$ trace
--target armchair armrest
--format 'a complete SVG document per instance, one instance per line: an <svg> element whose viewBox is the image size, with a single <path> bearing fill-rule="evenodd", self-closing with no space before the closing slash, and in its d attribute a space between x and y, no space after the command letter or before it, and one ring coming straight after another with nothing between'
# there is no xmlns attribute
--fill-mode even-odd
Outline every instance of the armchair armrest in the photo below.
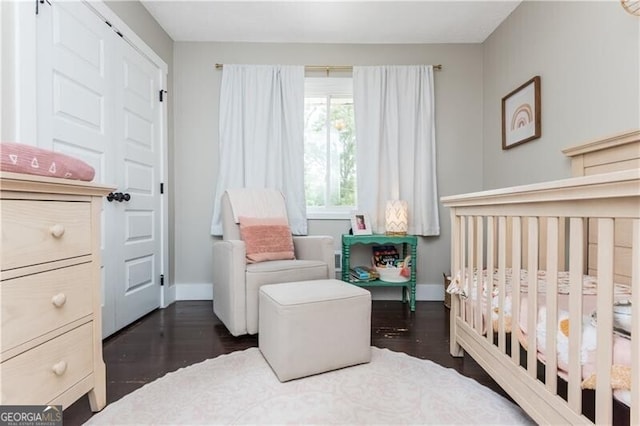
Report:
<svg viewBox="0 0 640 426"><path fill-rule="evenodd" d="M246 290L245 286L246 272L246 250L245 243L240 240L224 240L213 243L213 311L235 337L246 333L246 314L245 309Z"/></svg>
<svg viewBox="0 0 640 426"><path fill-rule="evenodd" d="M328 272L331 277L335 268L335 255L333 242L333 238L330 236L294 236L293 240L296 259L311 260L319 260L325 262L328 266L329 270Z"/></svg>

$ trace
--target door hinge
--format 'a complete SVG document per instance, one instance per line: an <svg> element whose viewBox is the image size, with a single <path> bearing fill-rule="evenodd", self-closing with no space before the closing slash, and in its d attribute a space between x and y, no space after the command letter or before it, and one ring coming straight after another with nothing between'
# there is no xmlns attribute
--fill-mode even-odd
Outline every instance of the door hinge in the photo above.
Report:
<svg viewBox="0 0 640 426"><path fill-rule="evenodd" d="M162 273L160 276L160 286L164 286L164 276Z"/></svg>
<svg viewBox="0 0 640 426"><path fill-rule="evenodd" d="M107 20L104 20L104 23L110 28L119 36L122 38L124 38L124 36L118 29L114 27L112 23Z"/></svg>
<svg viewBox="0 0 640 426"><path fill-rule="evenodd" d="M161 182L160 185L160 194L163 194L164 192L164 183Z"/></svg>
<svg viewBox="0 0 640 426"><path fill-rule="evenodd" d="M39 5L45 3L45 0L35 0L36 7L35 10L35 14L38 15L39 13ZM51 7L51 3L50 0L46 0L46 3L50 5Z"/></svg>
<svg viewBox="0 0 640 426"><path fill-rule="evenodd" d="M168 93L167 92L166 90L160 90L159 93L159 101L162 102L163 102L164 98L164 94Z"/></svg>

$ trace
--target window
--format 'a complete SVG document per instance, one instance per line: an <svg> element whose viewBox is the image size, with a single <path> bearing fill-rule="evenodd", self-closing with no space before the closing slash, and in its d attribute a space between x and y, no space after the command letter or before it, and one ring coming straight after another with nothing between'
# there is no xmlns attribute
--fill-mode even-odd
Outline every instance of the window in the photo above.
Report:
<svg viewBox="0 0 640 426"><path fill-rule="evenodd" d="M349 214L356 206L356 142L352 88L352 78L325 78L307 77L305 81L305 131L304 135L305 153L305 191L308 217L313 218L349 218Z"/></svg>

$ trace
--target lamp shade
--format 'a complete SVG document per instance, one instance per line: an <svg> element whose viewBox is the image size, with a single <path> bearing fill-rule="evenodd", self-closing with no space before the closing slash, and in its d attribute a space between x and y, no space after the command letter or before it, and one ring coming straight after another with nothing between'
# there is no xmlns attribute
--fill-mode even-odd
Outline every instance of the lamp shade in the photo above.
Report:
<svg viewBox="0 0 640 426"><path fill-rule="evenodd" d="M406 235L408 227L408 206L406 201L402 200L391 200L387 202L385 212L385 229L387 234L396 235Z"/></svg>

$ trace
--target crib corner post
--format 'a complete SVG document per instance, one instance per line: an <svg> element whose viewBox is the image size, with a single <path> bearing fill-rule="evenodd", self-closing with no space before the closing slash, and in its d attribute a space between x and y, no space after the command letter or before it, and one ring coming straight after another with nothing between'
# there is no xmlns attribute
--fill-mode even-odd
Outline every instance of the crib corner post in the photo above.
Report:
<svg viewBox="0 0 640 426"><path fill-rule="evenodd" d="M464 226L464 220L458 215L455 208L451 208L450 214L451 222L451 268L452 278L453 280L457 272L461 270L462 261L461 260L461 247L464 243L464 236L461 230ZM460 315L461 303L459 295L453 293L451 296L449 324L450 334L450 354L454 357L463 357L464 351L457 341L457 319Z"/></svg>
<svg viewBox="0 0 640 426"><path fill-rule="evenodd" d="M456 295L452 295L451 299L450 320L449 318L450 332L450 352L451 356L456 357L461 357L464 355L464 351L460 344L457 342L456 337L457 332L456 327L456 320L459 315L460 305L460 298Z"/></svg>

